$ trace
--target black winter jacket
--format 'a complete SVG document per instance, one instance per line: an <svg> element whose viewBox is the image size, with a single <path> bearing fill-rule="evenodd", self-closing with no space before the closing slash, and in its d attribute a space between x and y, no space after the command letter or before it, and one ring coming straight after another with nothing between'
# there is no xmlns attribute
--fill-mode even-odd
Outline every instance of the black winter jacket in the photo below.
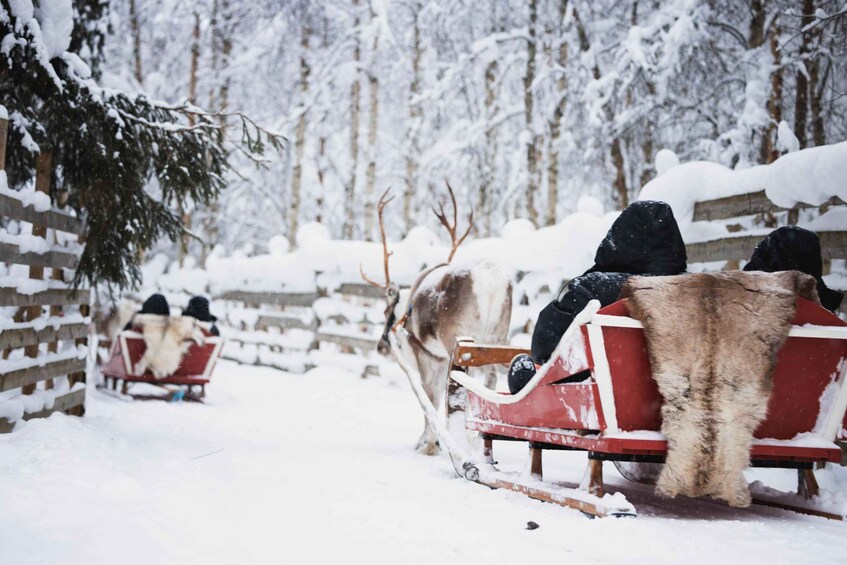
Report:
<svg viewBox="0 0 847 565"><path fill-rule="evenodd" d="M631 275L675 275L685 271L687 258L684 243L670 206L664 202L650 201L638 201L626 208L615 221L595 254L595 265L582 275L572 280L561 289L557 298L541 311L536 323L531 345L531 353L535 363L542 364L549 359L562 336L579 312L593 299L598 299L603 307L616 301L624 283Z"/></svg>
<svg viewBox="0 0 847 565"><path fill-rule="evenodd" d="M765 237L756 247L749 263L744 267L744 271L757 271L772 272L790 270L797 270L815 277L817 281L817 290L822 305L830 311L836 311L843 300L843 294L828 288L822 280L822 261L819 237L814 232L794 226L785 226L775 230Z"/></svg>

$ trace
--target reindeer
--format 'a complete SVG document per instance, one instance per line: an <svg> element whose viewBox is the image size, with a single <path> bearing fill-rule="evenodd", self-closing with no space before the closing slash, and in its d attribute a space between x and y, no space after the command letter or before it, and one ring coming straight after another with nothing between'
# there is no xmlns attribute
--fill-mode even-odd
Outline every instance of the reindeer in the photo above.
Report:
<svg viewBox="0 0 847 565"><path fill-rule="evenodd" d="M512 288L510 279L493 261L483 260L451 264L458 248L468 235L473 225L473 210L469 215L467 229L460 238L457 234L458 214L455 196L448 182L447 186L453 209L452 222L448 221L443 202L433 211L450 235L452 246L446 262L426 269L419 274L410 289L401 291L389 278L389 251L384 227L383 212L388 203L393 199L388 190L381 196L378 206L379 228L383 247L385 284L370 279L360 267L360 274L367 283L384 290L386 302L384 330L377 349L383 356L393 352L395 356L403 355L407 365L417 368L425 392L437 410L446 394L450 354L458 336L471 336L483 343L505 343L508 333L512 302ZM438 454L439 449L436 434L425 418L425 428L416 447L418 452L428 455ZM389 335L399 329L408 341L410 355L393 348ZM493 386L492 378L496 378L492 371L486 382L487 386Z"/></svg>

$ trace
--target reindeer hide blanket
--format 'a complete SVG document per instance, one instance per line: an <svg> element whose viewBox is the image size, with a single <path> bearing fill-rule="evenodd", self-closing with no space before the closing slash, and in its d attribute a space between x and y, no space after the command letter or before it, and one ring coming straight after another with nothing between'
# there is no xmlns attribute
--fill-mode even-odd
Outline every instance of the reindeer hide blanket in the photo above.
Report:
<svg viewBox="0 0 847 565"><path fill-rule="evenodd" d="M795 271L772 273L730 271L726 272L654 277L631 277L623 288L620 298L627 298L630 314L643 323L653 374L663 399L661 431L667 439L668 449L666 462L657 482L657 493L671 498L679 494L694 497L707 495L725 500L732 506L747 507L752 500L743 472L749 465L749 454L754 432L765 416L771 388L771 376L777 353L787 337L796 308L797 295L817 301L815 278Z"/></svg>
<svg viewBox="0 0 847 565"><path fill-rule="evenodd" d="M177 370L192 342L202 344L204 340L204 335L195 319L191 317L175 316L166 316L151 314L137 314L133 319L133 325L139 327L145 341L146 349L142 357L134 369L135 375L142 375L148 368L156 379L162 379L172 375Z"/></svg>

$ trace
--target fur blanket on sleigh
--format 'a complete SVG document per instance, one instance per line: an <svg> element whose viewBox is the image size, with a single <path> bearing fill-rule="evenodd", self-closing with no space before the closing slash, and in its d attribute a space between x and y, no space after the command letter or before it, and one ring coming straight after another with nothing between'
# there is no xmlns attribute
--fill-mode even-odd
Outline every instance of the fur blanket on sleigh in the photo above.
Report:
<svg viewBox="0 0 847 565"><path fill-rule="evenodd" d="M668 442L667 459L656 485L657 493L671 498L679 494L694 497L706 495L725 500L732 506L749 506L751 497L743 472L749 465L749 454L754 432L765 416L771 389L771 377L778 352L787 337L796 308L797 295L818 302L815 278L796 271L773 273L731 271L664 277L631 277L623 289L620 297L629 299L630 314L643 323L653 373L664 402L662 408L662 431Z"/></svg>
<svg viewBox="0 0 847 565"><path fill-rule="evenodd" d="M156 379L163 379L175 374L185 354L193 343L204 344L204 334L197 322L194 318L181 316L165 316L150 314L137 314L133 320L133 325L139 329L143 336L146 347L145 353L134 368L134 374L141 375L149 369Z"/></svg>

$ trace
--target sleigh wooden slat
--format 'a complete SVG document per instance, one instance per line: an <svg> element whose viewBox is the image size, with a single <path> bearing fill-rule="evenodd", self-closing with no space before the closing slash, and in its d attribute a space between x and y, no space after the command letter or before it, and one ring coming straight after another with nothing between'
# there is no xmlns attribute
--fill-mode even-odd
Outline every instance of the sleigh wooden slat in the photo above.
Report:
<svg viewBox="0 0 847 565"><path fill-rule="evenodd" d="M0 374L0 392L10 390L39 382L44 380L74 373L84 371L86 367L86 363L84 359L66 359L64 360L51 362L47 363L42 366L35 366Z"/></svg>
<svg viewBox="0 0 847 565"><path fill-rule="evenodd" d="M73 340L86 337L88 332L88 325L80 322L59 325L57 329L50 325L37 331L30 323L30 327L25 327L6 329L0 333L0 349L10 349L23 347L40 343L48 343L60 340Z"/></svg>

